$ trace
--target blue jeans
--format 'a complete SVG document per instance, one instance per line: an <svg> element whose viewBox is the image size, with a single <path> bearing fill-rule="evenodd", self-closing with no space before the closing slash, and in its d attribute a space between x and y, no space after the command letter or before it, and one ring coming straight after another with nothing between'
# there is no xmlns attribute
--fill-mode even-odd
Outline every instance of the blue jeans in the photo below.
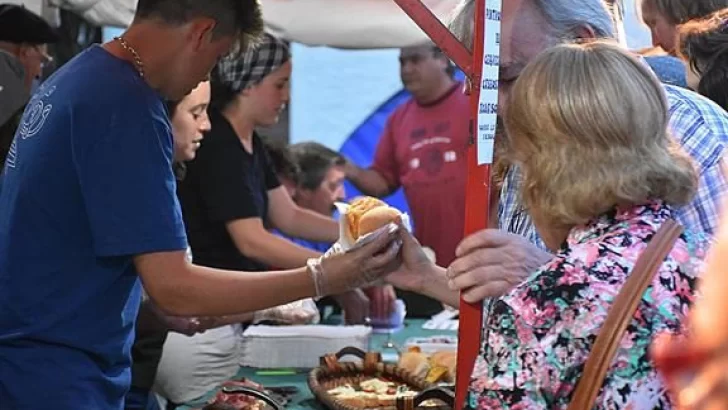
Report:
<svg viewBox="0 0 728 410"><path fill-rule="evenodd" d="M160 410L154 393L148 390L137 388L132 386L125 397L125 410Z"/></svg>

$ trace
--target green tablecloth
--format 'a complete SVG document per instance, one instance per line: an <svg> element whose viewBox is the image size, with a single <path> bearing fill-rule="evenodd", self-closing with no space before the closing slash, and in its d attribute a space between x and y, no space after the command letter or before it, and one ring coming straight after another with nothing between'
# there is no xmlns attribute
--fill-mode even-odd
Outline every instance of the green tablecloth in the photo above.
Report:
<svg viewBox="0 0 728 410"><path fill-rule="evenodd" d="M324 409L313 397L307 383L308 371L299 371L296 375L279 376L268 376L255 374L259 369L241 368L235 379L246 377L267 387L288 386L295 386L300 390L286 408L293 410L306 409ZM407 339L414 337L423 337L439 335L455 335L455 332L443 330L426 330L422 328L424 320L407 319L405 328L391 336L391 341L401 348ZM395 353L392 349L382 349L389 339L388 335L374 334L371 339L370 346L370 351L380 351L384 354L388 352ZM215 389L207 394L199 400L178 408L178 410L189 410L203 407L205 402L215 395L219 390Z"/></svg>

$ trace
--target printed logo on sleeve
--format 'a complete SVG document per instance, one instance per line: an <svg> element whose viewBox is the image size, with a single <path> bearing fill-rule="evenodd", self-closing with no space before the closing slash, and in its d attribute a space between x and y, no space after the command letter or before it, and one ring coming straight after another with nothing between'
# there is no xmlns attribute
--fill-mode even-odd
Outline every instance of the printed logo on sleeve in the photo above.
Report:
<svg viewBox="0 0 728 410"><path fill-rule="evenodd" d="M18 138L25 139L32 137L41 131L54 106L46 100L57 90L55 86L45 89L41 85L41 89L32 97L23 114L18 130L10 147L6 161L7 168L15 168L17 163L18 153Z"/></svg>

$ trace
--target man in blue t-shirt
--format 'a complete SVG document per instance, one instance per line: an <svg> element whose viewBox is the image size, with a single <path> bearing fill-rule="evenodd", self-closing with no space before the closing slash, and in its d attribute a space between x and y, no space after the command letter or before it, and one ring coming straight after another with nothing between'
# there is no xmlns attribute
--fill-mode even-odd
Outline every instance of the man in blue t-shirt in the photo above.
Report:
<svg viewBox="0 0 728 410"><path fill-rule="evenodd" d="M372 246L323 261L326 267L244 274L195 266L185 260L187 244L171 163L173 142L163 99L179 100L205 79L217 60L236 44L259 35L263 24L257 0L139 0L134 22L123 36L102 46L94 46L77 56L48 79L30 100L12 144L0 182L0 409L27 410L50 408L62 410L121 409L130 380L130 348L132 344L134 323L141 297L140 276L151 299L168 314L180 316L222 316L263 309L313 296L345 291L381 277L397 255L396 235L381 234ZM324 271L325 281L317 281Z"/></svg>

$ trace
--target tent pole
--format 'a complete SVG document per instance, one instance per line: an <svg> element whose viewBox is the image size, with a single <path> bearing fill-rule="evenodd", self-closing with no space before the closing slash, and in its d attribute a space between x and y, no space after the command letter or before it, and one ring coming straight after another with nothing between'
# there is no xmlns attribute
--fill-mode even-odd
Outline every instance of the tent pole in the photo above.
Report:
<svg viewBox="0 0 728 410"><path fill-rule="evenodd" d="M465 235L467 236L488 227L490 219L490 198L491 164L478 165L477 134L482 72L483 66L485 19L485 7L486 0L477 0L474 25L473 66L474 74L471 78L471 87L470 100L471 110L470 129L471 143L468 150L468 168L465 217ZM482 334L483 303L469 304L461 299L460 304L458 339L458 348L455 409L462 409L465 404L469 385L473 372L474 364L480 351Z"/></svg>

